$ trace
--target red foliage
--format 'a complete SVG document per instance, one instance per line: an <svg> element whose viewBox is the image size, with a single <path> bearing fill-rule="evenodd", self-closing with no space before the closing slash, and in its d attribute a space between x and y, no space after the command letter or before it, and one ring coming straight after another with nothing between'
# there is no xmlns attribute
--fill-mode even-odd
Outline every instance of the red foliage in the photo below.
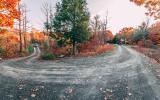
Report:
<svg viewBox="0 0 160 100"><path fill-rule="evenodd" d="M93 46L92 44L92 48L95 48L91 50L91 49L86 48L85 50L81 51L80 51L79 55L82 56L93 56L101 54L112 51L114 48L114 47L115 46L111 45L107 44L109 45L105 45Z"/></svg>
<svg viewBox="0 0 160 100"><path fill-rule="evenodd" d="M149 39L155 44L160 44L160 22L156 22L158 23L153 24L149 32L148 39Z"/></svg>
<svg viewBox="0 0 160 100"><path fill-rule="evenodd" d="M55 45L51 47L54 47L52 49L52 53L56 55L70 55L71 50L71 46L67 46L63 47L60 48Z"/></svg>
<svg viewBox="0 0 160 100"><path fill-rule="evenodd" d="M98 38L95 36L94 36L90 39L91 40L87 42L80 45L79 48L79 55L82 56L93 56L107 52L112 51L114 48L114 46L109 44L100 44L102 43L98 42Z"/></svg>

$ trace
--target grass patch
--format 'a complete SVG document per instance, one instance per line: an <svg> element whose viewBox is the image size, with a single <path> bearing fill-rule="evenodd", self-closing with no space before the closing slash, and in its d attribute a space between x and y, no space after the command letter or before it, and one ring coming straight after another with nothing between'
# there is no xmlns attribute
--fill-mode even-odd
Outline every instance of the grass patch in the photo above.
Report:
<svg viewBox="0 0 160 100"><path fill-rule="evenodd" d="M32 45L29 45L28 47L28 51L29 53L33 53L34 49Z"/></svg>
<svg viewBox="0 0 160 100"><path fill-rule="evenodd" d="M53 54L49 53L44 53L46 54L42 54L41 57L43 60L52 60L56 58L57 57Z"/></svg>

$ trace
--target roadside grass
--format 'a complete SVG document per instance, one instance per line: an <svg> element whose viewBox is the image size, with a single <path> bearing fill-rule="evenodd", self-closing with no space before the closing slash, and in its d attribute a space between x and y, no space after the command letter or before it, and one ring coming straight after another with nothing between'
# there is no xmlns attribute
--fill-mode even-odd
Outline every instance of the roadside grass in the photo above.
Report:
<svg viewBox="0 0 160 100"><path fill-rule="evenodd" d="M144 54L144 55L149 57L153 59L158 63L160 63L160 54L159 50L160 50L160 46L159 49L147 48L143 47L136 46L132 46L130 47L143 54Z"/></svg>
<svg viewBox="0 0 160 100"><path fill-rule="evenodd" d="M114 49L112 51L108 51L99 55L96 56L103 56L108 55L106 56L111 56L118 47L119 46L114 44L113 47L114 45Z"/></svg>
<svg viewBox="0 0 160 100"><path fill-rule="evenodd" d="M91 50L91 48L87 48L85 49L81 52L80 52L78 56L82 57L95 56L99 56L100 54L100 56L104 55L108 54L106 55L111 55L113 50L115 49L115 46L110 44L105 44L103 45L94 46L93 44L94 48L93 46Z"/></svg>
<svg viewBox="0 0 160 100"><path fill-rule="evenodd" d="M45 53L41 55L41 59L44 60L53 60L57 57L53 54L51 53Z"/></svg>

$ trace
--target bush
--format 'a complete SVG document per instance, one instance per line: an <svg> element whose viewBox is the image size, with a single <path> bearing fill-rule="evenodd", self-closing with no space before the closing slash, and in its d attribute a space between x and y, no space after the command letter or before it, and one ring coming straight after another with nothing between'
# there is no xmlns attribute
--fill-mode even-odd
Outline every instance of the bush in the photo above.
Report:
<svg viewBox="0 0 160 100"><path fill-rule="evenodd" d="M52 60L56 58L54 54L48 53L44 54L40 57L44 60Z"/></svg>
<svg viewBox="0 0 160 100"><path fill-rule="evenodd" d="M144 47L144 42L145 41L142 40L138 41L137 45L138 43L138 46L143 47Z"/></svg>
<svg viewBox="0 0 160 100"><path fill-rule="evenodd" d="M101 45L92 45L92 44L90 41L89 43L81 45L79 51L80 49L79 53L80 51L79 55L82 56L93 56L101 54L112 51L114 49L114 45L105 44Z"/></svg>
<svg viewBox="0 0 160 100"><path fill-rule="evenodd" d="M100 54L111 51L115 48L114 47L113 45L100 45L102 46L98 46L96 49L96 53L99 54Z"/></svg>
<svg viewBox="0 0 160 100"><path fill-rule="evenodd" d="M28 52L31 53L33 53L34 49L33 46L30 45L28 48Z"/></svg>
<svg viewBox="0 0 160 100"><path fill-rule="evenodd" d="M0 49L0 56L2 56L4 52L4 51L1 47Z"/></svg>
<svg viewBox="0 0 160 100"><path fill-rule="evenodd" d="M56 56L63 55L70 55L71 53L71 48L73 47L69 46L64 46L66 47L57 48L59 47L53 47L52 50L52 54L53 52Z"/></svg>

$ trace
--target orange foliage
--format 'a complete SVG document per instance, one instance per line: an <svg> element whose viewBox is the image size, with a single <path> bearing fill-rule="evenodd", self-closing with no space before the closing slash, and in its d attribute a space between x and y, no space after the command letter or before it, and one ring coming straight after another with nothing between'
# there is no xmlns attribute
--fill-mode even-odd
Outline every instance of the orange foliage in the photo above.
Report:
<svg viewBox="0 0 160 100"><path fill-rule="evenodd" d="M133 34L134 30L134 28L132 27L126 27L124 28L119 31L117 35L120 37L118 38L125 38L129 43L131 40L131 38Z"/></svg>
<svg viewBox="0 0 160 100"><path fill-rule="evenodd" d="M41 42L47 39L47 38L44 34L43 32L39 32L38 30L34 29L32 29L30 36L31 40L35 40L36 41Z"/></svg>
<svg viewBox="0 0 160 100"><path fill-rule="evenodd" d="M17 35L15 33L7 31L8 30L1 30L0 33L0 48L4 50L3 54L1 55L4 57L13 57L17 54L18 50L18 47L19 39Z"/></svg>
<svg viewBox="0 0 160 100"><path fill-rule="evenodd" d="M16 8L19 1L20 3L20 0L19 0L0 0L0 27L12 27L14 23L14 19L17 19L20 13L18 12Z"/></svg>
<svg viewBox="0 0 160 100"><path fill-rule="evenodd" d="M4 49L2 50L4 51L2 55L1 53L0 56L4 57L5 58L17 57L19 54L18 55L19 51L19 44L20 40L18 32L18 30L14 29L8 29L10 30L3 29L1 30L0 31L0 49ZM26 35L26 44L29 45L30 39L30 33L27 32ZM24 47L24 38L22 42L23 44ZM22 34L22 37L24 37L24 34Z"/></svg>
<svg viewBox="0 0 160 100"><path fill-rule="evenodd" d="M152 16L156 19L154 20L160 19L160 12L159 14L160 10L160 0L131 0L129 1L133 2L138 5L144 5L145 9L146 7L148 11L146 14L148 16Z"/></svg>
<svg viewBox="0 0 160 100"><path fill-rule="evenodd" d="M96 48L96 51L99 55L100 54L104 53L108 51L112 51L114 47L115 46L111 45L107 44L109 45L101 45Z"/></svg>
<svg viewBox="0 0 160 100"><path fill-rule="evenodd" d="M107 41L113 40L114 36L112 32L109 30L107 30L105 36L106 34Z"/></svg>
<svg viewBox="0 0 160 100"><path fill-rule="evenodd" d="M131 0L129 1L133 2L138 5L142 5L146 0Z"/></svg>
<svg viewBox="0 0 160 100"><path fill-rule="evenodd" d="M38 40L39 41L44 41L45 37L43 33L39 32L35 32L34 35L34 39Z"/></svg>

